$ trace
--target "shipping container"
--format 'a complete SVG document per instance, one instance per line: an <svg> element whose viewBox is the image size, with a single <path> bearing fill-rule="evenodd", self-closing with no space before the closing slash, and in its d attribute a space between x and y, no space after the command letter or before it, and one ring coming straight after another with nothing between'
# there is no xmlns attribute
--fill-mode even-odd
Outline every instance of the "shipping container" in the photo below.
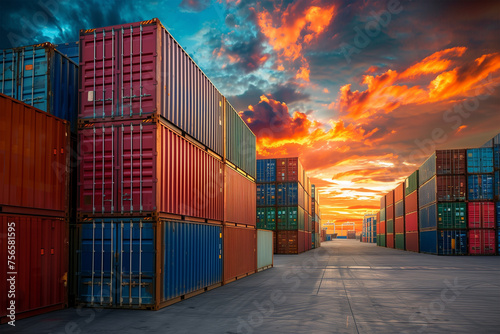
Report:
<svg viewBox="0 0 500 334"><path fill-rule="evenodd" d="M285 158L281 158L277 159L272 159L274 160L276 165L275 170L276 174L274 175L275 181L280 182L286 182L288 179L288 168L287 159Z"/></svg>
<svg viewBox="0 0 500 334"><path fill-rule="evenodd" d="M469 254L472 255L494 255L496 251L495 248L495 243L496 231L493 229L470 229L468 232Z"/></svg>
<svg viewBox="0 0 500 334"><path fill-rule="evenodd" d="M472 149L467 149L467 174L476 174L493 173L494 169L493 156L493 148L476 148Z"/></svg>
<svg viewBox="0 0 500 334"><path fill-rule="evenodd" d="M496 202L496 228L500 230L500 202Z"/></svg>
<svg viewBox="0 0 500 334"><path fill-rule="evenodd" d="M257 160L257 183L271 182L275 182L276 180L276 170L277 166L276 159L261 159Z"/></svg>
<svg viewBox="0 0 500 334"><path fill-rule="evenodd" d="M419 211L419 230L428 229L433 228L431 229L436 229L437 227L437 204L435 203L426 207L420 208Z"/></svg>
<svg viewBox="0 0 500 334"><path fill-rule="evenodd" d="M491 201L494 199L493 188L493 174L482 174L478 175L468 175L468 194L467 196L468 200L486 200Z"/></svg>
<svg viewBox="0 0 500 334"><path fill-rule="evenodd" d="M293 206L291 207L277 207L276 214L276 224L278 230L293 230L304 229L304 211L301 207Z"/></svg>
<svg viewBox="0 0 500 334"><path fill-rule="evenodd" d="M223 279L224 283L228 283L232 281L249 275L253 273L257 270L257 239L257 230L253 228L245 228L226 225L224 227L224 246L223 250L224 268L224 274Z"/></svg>
<svg viewBox="0 0 500 334"><path fill-rule="evenodd" d="M407 251L417 252L418 254L419 250L419 233L418 231L415 231L411 232L406 232L405 235L405 247Z"/></svg>
<svg viewBox="0 0 500 334"><path fill-rule="evenodd" d="M405 180L405 196L407 196L411 194L417 190L419 185L419 172L420 171L416 170Z"/></svg>
<svg viewBox="0 0 500 334"><path fill-rule="evenodd" d="M437 220L439 229L464 229L467 227L466 210L466 203L454 202L449 203L441 203L437 204L437 212L438 216Z"/></svg>
<svg viewBox="0 0 500 334"><path fill-rule="evenodd" d="M1 93L70 122L72 132L76 132L78 105L78 64L60 52L50 42L36 45L3 50L2 65L0 69L0 85L2 89Z"/></svg>
<svg viewBox="0 0 500 334"><path fill-rule="evenodd" d="M229 102L224 98L226 107L225 114L225 159L246 173L253 178L256 178L256 137Z"/></svg>
<svg viewBox="0 0 500 334"><path fill-rule="evenodd" d="M466 150L462 149L458 149L454 150L436 150L419 168L419 186L421 186L434 176L437 175L458 175L465 174L466 170Z"/></svg>
<svg viewBox="0 0 500 334"><path fill-rule="evenodd" d="M221 285L222 275L222 226L166 220L157 221L150 218L135 218L126 219L104 218L89 219L78 225L80 238L78 254L79 254L78 287L77 303L90 306L157 309L168 304L188 297L195 292L203 292L209 288Z"/></svg>
<svg viewBox="0 0 500 334"><path fill-rule="evenodd" d="M395 236L395 247L393 248L401 250L405 250L405 234L403 233L396 233Z"/></svg>
<svg viewBox="0 0 500 334"><path fill-rule="evenodd" d="M304 170L301 163L299 159L295 157L296 158L284 158L276 159L276 180L279 182L299 182L304 187Z"/></svg>
<svg viewBox="0 0 500 334"><path fill-rule="evenodd" d="M76 42L72 42L56 44L55 47L57 50L65 56L72 60L75 64L79 65L79 43L77 40Z"/></svg>
<svg viewBox="0 0 500 334"><path fill-rule="evenodd" d="M494 174L494 181L493 179L494 185L493 184L494 189L494 196L496 201L500 200L500 171L496 170Z"/></svg>
<svg viewBox="0 0 500 334"><path fill-rule="evenodd" d="M222 221L224 213L223 163L193 143L185 139L157 120L148 119L148 122L137 121L120 121L108 123L97 123L89 125L79 131L79 194L78 211L85 215L108 214L141 214L149 212L163 213L172 215Z"/></svg>
<svg viewBox="0 0 500 334"><path fill-rule="evenodd" d="M399 200L401 201L396 202L395 207L395 217L400 217L404 216L405 212L405 201L403 200Z"/></svg>
<svg viewBox="0 0 500 334"><path fill-rule="evenodd" d="M394 202L396 203L404 199L405 195L405 184L406 183L402 182L394 189Z"/></svg>
<svg viewBox="0 0 500 334"><path fill-rule="evenodd" d="M22 216L16 215L0 214L0 264L1 268L0 275L3 296L0 300L0 322L4 323L12 320L6 317L11 314L7 309L9 301L7 291L8 278L15 276L15 320L67 307L68 252L68 224L66 220L61 218L54 218L26 215ZM10 240L15 240L14 255L12 251ZM11 258L12 254L16 258Z"/></svg>
<svg viewBox="0 0 500 334"><path fill-rule="evenodd" d="M394 236L394 220L392 219L388 219L386 222L386 247L390 248L394 248L395 246L394 241L395 243Z"/></svg>
<svg viewBox="0 0 500 334"><path fill-rule="evenodd" d="M148 116L154 114L160 116L217 154L222 157L224 149L223 141L224 127L223 96L184 50L156 18L152 20L80 31L80 99L79 118L92 120L119 117L121 121L127 118Z"/></svg>
<svg viewBox="0 0 500 334"><path fill-rule="evenodd" d="M257 187L257 205L260 206L271 206L276 205L276 185L274 184L257 184L256 189Z"/></svg>
<svg viewBox="0 0 500 334"><path fill-rule="evenodd" d="M388 207L394 204L394 190L392 190L388 192L385 197L386 198L385 203L386 203L386 207Z"/></svg>
<svg viewBox="0 0 500 334"><path fill-rule="evenodd" d="M303 232L295 231L281 231L277 230L277 249L276 254L297 254L303 252ZM299 238L299 234L302 234L302 238ZM302 249L302 251L299 250Z"/></svg>
<svg viewBox="0 0 500 334"><path fill-rule="evenodd" d="M422 207L438 201L464 201L466 197L466 179L464 175L442 176L437 175L419 188L419 207Z"/></svg>
<svg viewBox="0 0 500 334"><path fill-rule="evenodd" d="M405 217L403 216L404 217L399 217L395 218L394 225L394 232L397 234L404 234L405 232Z"/></svg>
<svg viewBox="0 0 500 334"><path fill-rule="evenodd" d="M256 203L255 199L256 195L256 184L241 174L225 164L225 179L224 184L225 190L224 195L225 199L225 203L224 207L225 211L224 221L234 223L256 226Z"/></svg>
<svg viewBox="0 0 500 334"><path fill-rule="evenodd" d="M380 211L380 219L381 221L385 221L386 219L386 211L385 207L383 208L381 208Z"/></svg>
<svg viewBox="0 0 500 334"><path fill-rule="evenodd" d="M0 183L0 211L4 213L17 213L58 217L67 217L69 208L69 182L70 134L68 122L40 110L1 94L0 95Z"/></svg>
<svg viewBox="0 0 500 334"><path fill-rule="evenodd" d="M276 230L276 208L272 207L267 207L265 208L257 208L257 225L256 225L258 229L275 230Z"/></svg>
<svg viewBox="0 0 500 334"><path fill-rule="evenodd" d="M257 270L261 270L269 268L273 266L274 241L273 237L274 233L273 231L263 230L257 230Z"/></svg>
<svg viewBox="0 0 500 334"><path fill-rule="evenodd" d="M495 220L495 202L468 202L467 205L467 226L469 229L488 228L495 228L496 225Z"/></svg>
<svg viewBox="0 0 500 334"><path fill-rule="evenodd" d="M420 232L420 252L424 253L444 255L467 255L467 230L427 230Z"/></svg>
<svg viewBox="0 0 500 334"><path fill-rule="evenodd" d="M407 214L418 211L418 205L419 207L418 198L418 191L414 191L405 197L404 208L405 206L405 214Z"/></svg>

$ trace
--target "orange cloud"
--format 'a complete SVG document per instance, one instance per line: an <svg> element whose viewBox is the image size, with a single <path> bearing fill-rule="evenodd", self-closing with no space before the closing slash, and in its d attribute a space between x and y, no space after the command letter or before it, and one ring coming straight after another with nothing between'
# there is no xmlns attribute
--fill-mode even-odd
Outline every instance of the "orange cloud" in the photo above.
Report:
<svg viewBox="0 0 500 334"><path fill-rule="evenodd" d="M302 10L300 8L301 2L296 2L288 5L284 11L276 7L272 13L264 9L256 13L258 26L272 48L277 52L279 61L284 61L291 62L300 59L302 65L296 77L309 82L309 66L307 60L303 57L302 52L303 46L309 44L320 35L329 24L333 18L335 10L335 6L322 7L312 5Z"/></svg>
<svg viewBox="0 0 500 334"><path fill-rule="evenodd" d="M456 67L450 71L442 72L451 66L452 61L443 57L458 57L464 54L466 48L458 47L437 52L405 70L400 75L397 71L389 70L379 76L363 75L362 84L367 86L366 91L351 90L351 84L346 84L340 88L337 101L330 105L329 109L337 108L353 119L364 119L376 113L390 113L402 105L435 103L480 94L490 85L500 81L498 77L494 78L494 82L484 83L485 79L491 74L500 70L500 53L484 55L471 62ZM401 80L408 82L423 74L441 73L424 88L417 84L397 84Z"/></svg>

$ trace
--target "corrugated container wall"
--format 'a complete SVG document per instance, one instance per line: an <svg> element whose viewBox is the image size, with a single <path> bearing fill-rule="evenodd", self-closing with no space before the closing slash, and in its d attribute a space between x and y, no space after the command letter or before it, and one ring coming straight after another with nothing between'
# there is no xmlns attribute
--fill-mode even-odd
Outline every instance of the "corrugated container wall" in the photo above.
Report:
<svg viewBox="0 0 500 334"><path fill-rule="evenodd" d="M79 63L79 42L77 41L75 42L71 42L59 44L55 45L55 48L61 53L70 59L76 64L78 65Z"/></svg>
<svg viewBox="0 0 500 334"><path fill-rule="evenodd" d="M419 170L415 170L405 181L405 195L407 196L417 190L419 185Z"/></svg>
<svg viewBox="0 0 500 334"><path fill-rule="evenodd" d="M494 182L492 174L482 174L478 175L468 175L468 189L467 200L494 200L494 195L493 182Z"/></svg>
<svg viewBox="0 0 500 334"><path fill-rule="evenodd" d="M70 122L72 132L76 132L78 105L78 64L58 51L50 42L37 45L21 47L2 51L2 63L0 67L0 81L1 93L26 103L34 107Z"/></svg>
<svg viewBox="0 0 500 334"><path fill-rule="evenodd" d="M69 197L69 153L70 135L68 122L6 96L0 94L0 185L0 207L3 213L17 213L66 217L68 213Z"/></svg>
<svg viewBox="0 0 500 334"><path fill-rule="evenodd" d="M80 158L79 179L79 210L82 214L135 213L155 212L222 221L224 213L223 182L223 166L222 162L168 128L162 122L149 120L145 124L142 120L105 123L96 123L79 131Z"/></svg>
<svg viewBox="0 0 500 334"><path fill-rule="evenodd" d="M223 282L227 283L239 278L255 273L257 269L257 254L256 250L257 244L257 230L253 228L244 228L225 225L224 228L224 242L223 253L224 269Z"/></svg>
<svg viewBox="0 0 500 334"><path fill-rule="evenodd" d="M450 175L465 174L466 170L465 157L467 152L463 149L456 150L438 150L419 167L419 186L421 186L435 175Z"/></svg>
<svg viewBox="0 0 500 334"><path fill-rule="evenodd" d="M274 240L274 232L266 230L257 230L257 269L264 269L268 267L273 267Z"/></svg>
<svg viewBox="0 0 500 334"><path fill-rule="evenodd" d="M231 163L252 177L256 179L256 138L252 131L248 127L228 101L225 99L225 129L226 133L225 138L226 153L225 158Z"/></svg>
<svg viewBox="0 0 500 334"><path fill-rule="evenodd" d="M15 253L15 267L8 272L16 272L15 290L16 300L15 308L16 320L54 310L63 308L67 306L68 252L68 225L64 219L32 216L20 216L0 214L0 267L0 278L2 282L2 292L6 294L0 298L0 319L3 324L6 319L8 303L7 294L7 279L11 274L7 275L7 259L12 253L8 252L8 238L14 237L16 246Z"/></svg>
<svg viewBox="0 0 500 334"><path fill-rule="evenodd" d="M225 203L224 207L225 211L224 221L229 222L254 226L256 225L256 184L225 164L224 168L225 172L225 180L224 182L225 190L224 194L225 198Z"/></svg>
<svg viewBox="0 0 500 334"><path fill-rule="evenodd" d="M141 22L80 31L80 99L79 118L93 120L101 118L119 117L123 119L154 114L162 117L217 154L222 157L224 149L223 136L223 107L224 98L202 71L157 19Z"/></svg>
<svg viewBox="0 0 500 334"><path fill-rule="evenodd" d="M270 182L274 182L276 181L277 169L277 159L261 159L257 160L257 180L255 180L259 183Z"/></svg>

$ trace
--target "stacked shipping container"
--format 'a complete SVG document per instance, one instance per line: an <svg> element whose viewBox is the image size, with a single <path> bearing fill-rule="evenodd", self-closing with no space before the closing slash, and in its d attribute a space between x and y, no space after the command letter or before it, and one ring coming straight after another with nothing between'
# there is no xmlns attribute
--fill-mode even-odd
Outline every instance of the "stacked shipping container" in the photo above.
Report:
<svg viewBox="0 0 500 334"><path fill-rule="evenodd" d="M493 178L493 186L494 190L493 192L496 211L496 234L497 250L497 254L500 254L500 191L500 134L498 134L483 145L482 148L491 148L493 151L493 165L494 169Z"/></svg>
<svg viewBox="0 0 500 334"><path fill-rule="evenodd" d="M272 265L265 250L269 237L263 234L259 244L256 226L256 160L255 137L234 109L157 19L147 21L80 31L79 183L78 218L80 265L77 301L86 305L105 305L109 307L144 308L156 309L255 272L258 258L257 245L261 245L264 253L260 262L266 268Z"/></svg>
<svg viewBox="0 0 500 334"><path fill-rule="evenodd" d="M7 288L4 297L0 299L0 319L2 323L9 321L8 316L13 316L17 319L65 307L67 303L68 255L69 177L69 151L70 129L69 122L4 95L0 94L0 175L0 213L0 279L5 283L10 276L15 276L15 310L9 311L7 309L13 299L7 299Z"/></svg>
<svg viewBox="0 0 500 334"><path fill-rule="evenodd" d="M380 202L380 211L379 213L380 219L378 223L377 233L377 245L379 246L386 247L386 195L385 195L381 197Z"/></svg>
<svg viewBox="0 0 500 334"><path fill-rule="evenodd" d="M394 203L395 217L394 223L395 241L395 249L405 250L405 184L404 182L395 188L394 193L394 197L395 205Z"/></svg>
<svg viewBox="0 0 500 334"><path fill-rule="evenodd" d="M377 235L376 233L377 229L377 225L379 218L379 213L375 214L365 214L363 218L362 230L361 237L361 241L363 242L372 243L376 243L377 241Z"/></svg>
<svg viewBox="0 0 500 334"><path fill-rule="evenodd" d="M418 186L419 178L418 169L405 180L405 242L405 246L406 250L415 252L419 252L419 225L418 194Z"/></svg>
<svg viewBox="0 0 500 334"><path fill-rule="evenodd" d="M313 246L313 233L316 233L316 226L319 234L319 214L319 206L317 192L314 194L316 201L311 199L312 188L309 180L298 158L283 158L279 159L257 159L257 228L271 230L276 232L276 254L295 254L310 250ZM314 219L311 211L314 206Z"/></svg>
<svg viewBox="0 0 500 334"><path fill-rule="evenodd" d="M321 213L319 201L319 191L317 187L313 184L311 184L311 220L312 218L311 225L311 238L312 236L311 248L318 248L320 245L321 239L320 241Z"/></svg>
<svg viewBox="0 0 500 334"><path fill-rule="evenodd" d="M395 215L394 194L394 190L389 191L385 196L386 200L386 248L395 248L395 236L394 221Z"/></svg>

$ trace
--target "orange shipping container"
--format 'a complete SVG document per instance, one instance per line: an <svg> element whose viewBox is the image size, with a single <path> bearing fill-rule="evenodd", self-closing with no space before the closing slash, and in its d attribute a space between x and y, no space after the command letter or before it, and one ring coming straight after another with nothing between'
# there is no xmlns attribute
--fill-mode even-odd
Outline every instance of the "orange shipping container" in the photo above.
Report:
<svg viewBox="0 0 500 334"><path fill-rule="evenodd" d="M224 166L225 172L225 221L233 223L244 224L254 226L256 225L256 184L233 169L226 165Z"/></svg>
<svg viewBox="0 0 500 334"><path fill-rule="evenodd" d="M254 273L257 269L257 257L256 248L257 244L256 237L256 228L248 228L225 225L223 239L224 247L223 251L224 267L223 271L224 271L223 279L224 283L228 283L232 281Z"/></svg>

